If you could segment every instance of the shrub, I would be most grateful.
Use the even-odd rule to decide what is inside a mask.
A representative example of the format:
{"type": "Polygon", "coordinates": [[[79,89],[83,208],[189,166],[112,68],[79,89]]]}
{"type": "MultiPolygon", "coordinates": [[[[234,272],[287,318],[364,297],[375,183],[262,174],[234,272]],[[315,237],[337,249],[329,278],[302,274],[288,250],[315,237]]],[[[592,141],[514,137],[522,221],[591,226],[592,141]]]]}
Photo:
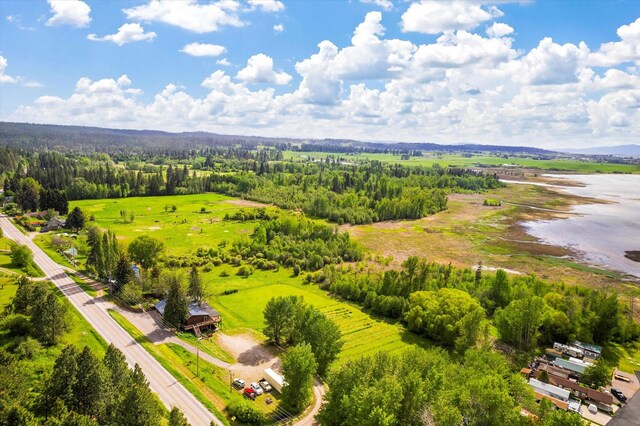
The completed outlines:
{"type": "Polygon", "coordinates": [[[37,355],[41,349],[41,344],[37,340],[30,337],[27,337],[20,342],[16,347],[14,352],[19,358],[24,359],[31,359],[37,355]]]}
{"type": "Polygon", "coordinates": [[[229,275],[229,273],[225,270],[224,270],[220,273],[220,277],[228,277],[229,275]]]}
{"type": "Polygon", "coordinates": [[[253,274],[253,268],[249,266],[245,265],[244,265],[240,267],[237,272],[237,275],[243,277],[247,277],[253,274]]]}
{"type": "Polygon", "coordinates": [[[7,316],[2,322],[1,325],[4,330],[8,331],[11,336],[24,336],[29,334],[30,330],[29,317],[25,315],[21,314],[15,314],[7,316]]]}
{"type": "Polygon", "coordinates": [[[253,404],[245,400],[238,399],[231,402],[228,408],[230,416],[243,423],[255,425],[260,425],[265,423],[266,419],[263,413],[253,404]]]}
{"type": "Polygon", "coordinates": [[[222,295],[229,295],[237,293],[240,290],[236,289],[229,289],[222,292],[222,295]]]}
{"type": "Polygon", "coordinates": [[[211,262],[209,262],[203,266],[203,272],[211,272],[213,270],[214,266],[211,262]]]}

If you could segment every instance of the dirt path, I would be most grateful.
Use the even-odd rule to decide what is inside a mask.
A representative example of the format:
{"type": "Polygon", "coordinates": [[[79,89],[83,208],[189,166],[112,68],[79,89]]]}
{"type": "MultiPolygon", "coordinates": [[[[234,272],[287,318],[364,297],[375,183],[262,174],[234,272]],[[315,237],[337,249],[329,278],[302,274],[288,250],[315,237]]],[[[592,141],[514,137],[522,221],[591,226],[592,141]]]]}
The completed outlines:
{"type": "Polygon", "coordinates": [[[305,417],[294,423],[297,426],[310,426],[316,424],[315,417],[318,413],[322,405],[323,400],[325,392],[325,388],[323,384],[318,380],[314,378],[314,388],[313,386],[314,399],[315,399],[313,408],[305,417]]]}

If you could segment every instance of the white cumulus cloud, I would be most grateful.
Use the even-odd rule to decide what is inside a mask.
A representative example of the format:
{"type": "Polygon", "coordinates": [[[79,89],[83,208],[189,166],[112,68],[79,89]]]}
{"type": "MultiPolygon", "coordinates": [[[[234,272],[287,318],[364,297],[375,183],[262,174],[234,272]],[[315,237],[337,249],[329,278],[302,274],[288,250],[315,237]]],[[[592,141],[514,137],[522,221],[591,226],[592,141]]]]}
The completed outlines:
{"type": "Polygon", "coordinates": [[[618,28],[617,33],[621,40],[618,42],[610,42],[602,44],[598,50],[590,55],[589,59],[589,63],[595,66],[614,66],[628,62],[635,62],[636,65],[640,65],[640,17],[632,23],[628,25],[624,25],[618,28]]]}
{"type": "Polygon", "coordinates": [[[494,22],[491,26],[487,28],[486,33],[491,37],[502,37],[513,33],[514,29],[507,24],[503,23],[494,22]]]}
{"type": "Polygon", "coordinates": [[[285,5],[281,1],[275,0],[249,0],[247,1],[253,11],[254,10],[259,9],[264,12],[277,12],[285,10],[285,5]]]}
{"type": "Polygon", "coordinates": [[[120,46],[128,43],[140,41],[151,41],[158,35],[154,32],[146,32],[139,23],[127,23],[119,27],[117,33],[100,37],[95,34],[90,34],[86,37],[92,41],[110,41],[120,46]]]}
{"type": "Polygon", "coordinates": [[[360,0],[361,3],[368,4],[373,4],[387,11],[393,9],[393,4],[391,0],[360,0]]]}
{"type": "Polygon", "coordinates": [[[482,23],[503,15],[501,11],[495,7],[488,8],[483,8],[480,3],[468,1],[448,1],[424,0],[417,3],[413,3],[401,17],[401,26],[403,31],[408,32],[417,32],[429,34],[437,34],[442,32],[458,30],[468,30],[473,29],[482,23]]]}
{"type": "Polygon", "coordinates": [[[223,46],[211,44],[201,43],[191,43],[184,46],[180,51],[186,54],[193,56],[200,57],[205,56],[216,57],[221,55],[226,52],[226,48],[223,46]]]}
{"type": "Polygon", "coordinates": [[[284,72],[276,72],[273,68],[273,59],[266,55],[259,53],[249,58],[247,62],[247,66],[239,71],[236,76],[237,79],[243,81],[251,83],[272,83],[278,85],[286,85],[291,81],[292,76],[284,72]]]}
{"type": "Polygon", "coordinates": [[[76,27],[87,27],[91,21],[90,13],[91,9],[84,1],[78,0],[48,0],[53,15],[47,20],[46,25],[51,26],[68,25],[76,27]]]}
{"type": "Polygon", "coordinates": [[[0,83],[8,83],[10,84],[18,82],[16,78],[5,74],[5,70],[7,67],[8,63],[7,59],[2,56],[0,56],[0,83]]]}
{"type": "Polygon", "coordinates": [[[217,66],[218,65],[225,66],[230,66],[231,64],[227,58],[223,58],[221,59],[216,61],[217,66]]]}
{"type": "Polygon", "coordinates": [[[244,25],[239,16],[241,6],[239,2],[234,0],[221,0],[205,4],[200,4],[195,0],[150,0],[148,3],[123,10],[128,19],[132,20],[161,22],[188,30],[197,33],[204,33],[217,31],[226,26],[240,27],[244,25]]]}
{"type": "Polygon", "coordinates": [[[276,34],[280,33],[284,31],[284,25],[282,24],[277,24],[273,26],[273,30],[274,30],[276,34]]]}

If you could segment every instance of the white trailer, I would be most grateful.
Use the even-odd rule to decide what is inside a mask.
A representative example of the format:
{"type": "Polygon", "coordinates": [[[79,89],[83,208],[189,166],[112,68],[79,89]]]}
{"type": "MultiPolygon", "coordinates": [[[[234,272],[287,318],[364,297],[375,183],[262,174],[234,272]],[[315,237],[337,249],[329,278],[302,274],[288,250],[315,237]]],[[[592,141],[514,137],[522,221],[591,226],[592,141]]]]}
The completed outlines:
{"type": "Polygon", "coordinates": [[[264,370],[265,378],[273,388],[277,390],[278,392],[282,392],[282,389],[284,385],[284,376],[280,375],[270,368],[264,370]]]}

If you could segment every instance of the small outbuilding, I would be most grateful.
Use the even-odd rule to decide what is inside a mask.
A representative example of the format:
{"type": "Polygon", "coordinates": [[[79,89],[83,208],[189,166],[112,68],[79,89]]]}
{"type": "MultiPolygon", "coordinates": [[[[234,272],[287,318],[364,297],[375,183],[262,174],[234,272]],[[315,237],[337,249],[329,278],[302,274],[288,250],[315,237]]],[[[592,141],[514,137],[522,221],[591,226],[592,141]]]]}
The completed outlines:
{"type": "MultiPolygon", "coordinates": [[[[189,304],[187,317],[180,327],[184,330],[193,330],[198,336],[201,330],[215,330],[221,321],[221,314],[206,303],[197,304],[193,302],[189,304]]],[[[163,317],[167,300],[163,299],[155,305],[156,309],[163,317]]]]}

